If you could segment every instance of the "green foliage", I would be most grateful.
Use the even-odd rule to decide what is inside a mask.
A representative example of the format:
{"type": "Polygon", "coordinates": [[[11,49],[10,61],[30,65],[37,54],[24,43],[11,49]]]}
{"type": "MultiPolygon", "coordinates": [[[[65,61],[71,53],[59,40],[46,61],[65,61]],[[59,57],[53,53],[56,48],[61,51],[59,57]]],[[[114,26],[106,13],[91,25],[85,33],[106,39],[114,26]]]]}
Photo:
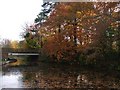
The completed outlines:
{"type": "Polygon", "coordinates": [[[25,34],[24,38],[28,38],[30,35],[29,31],[27,34],[26,32],[26,36],[25,34]]]}
{"type": "Polygon", "coordinates": [[[39,45],[37,40],[35,39],[31,39],[27,38],[26,40],[27,44],[30,48],[40,48],[40,45],[39,45]]]}
{"type": "Polygon", "coordinates": [[[38,21],[41,25],[48,17],[48,15],[52,10],[54,6],[54,3],[49,2],[45,2],[42,6],[43,7],[42,11],[38,14],[36,20],[35,18],[35,23],[38,23],[38,21]]]}

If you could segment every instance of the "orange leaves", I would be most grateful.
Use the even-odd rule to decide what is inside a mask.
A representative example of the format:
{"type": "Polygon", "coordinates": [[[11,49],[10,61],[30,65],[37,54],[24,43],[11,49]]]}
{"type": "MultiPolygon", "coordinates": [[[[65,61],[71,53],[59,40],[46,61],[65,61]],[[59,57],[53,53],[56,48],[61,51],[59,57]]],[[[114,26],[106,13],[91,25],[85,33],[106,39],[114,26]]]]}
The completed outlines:
{"type": "MultiPolygon", "coordinates": [[[[107,3],[104,7],[104,4],[98,3],[89,3],[85,2],[87,3],[58,3],[52,11],[45,23],[44,28],[45,28],[46,38],[47,39],[44,46],[45,52],[52,57],[53,55],[58,61],[65,60],[73,60],[75,57],[76,52],[82,52],[82,50],[87,48],[88,47],[92,44],[94,44],[95,40],[98,41],[99,35],[110,25],[112,21],[115,21],[112,19],[108,16],[110,12],[111,13],[109,8],[107,7],[112,5],[107,5],[107,3]],[[107,13],[106,14],[102,11],[106,11],[107,9],[107,13]]],[[[110,14],[114,17],[112,18],[117,18],[117,12],[110,14]]],[[[117,24],[113,23],[112,27],[113,26],[116,26],[117,24]]],[[[112,8],[112,11],[114,11],[113,8],[114,4],[111,8],[112,8]]]]}
{"type": "Polygon", "coordinates": [[[61,15],[62,13],[63,16],[67,16],[69,14],[68,11],[72,8],[70,6],[65,3],[61,3],[56,7],[57,11],[57,14],[61,15]],[[62,12],[63,13],[60,12],[61,10],[62,12]]]}
{"type": "Polygon", "coordinates": [[[59,62],[61,60],[63,56],[61,51],[59,51],[56,53],[56,57],[59,62]]]}
{"type": "Polygon", "coordinates": [[[69,60],[67,59],[68,57],[70,61],[72,58],[70,59],[69,57],[73,56],[73,50],[74,52],[73,44],[72,43],[67,41],[68,40],[63,39],[63,36],[59,37],[56,35],[52,36],[54,37],[49,37],[47,41],[44,46],[44,49],[47,54],[51,57],[53,56],[57,58],[56,59],[59,61],[64,60],[69,60]]]}

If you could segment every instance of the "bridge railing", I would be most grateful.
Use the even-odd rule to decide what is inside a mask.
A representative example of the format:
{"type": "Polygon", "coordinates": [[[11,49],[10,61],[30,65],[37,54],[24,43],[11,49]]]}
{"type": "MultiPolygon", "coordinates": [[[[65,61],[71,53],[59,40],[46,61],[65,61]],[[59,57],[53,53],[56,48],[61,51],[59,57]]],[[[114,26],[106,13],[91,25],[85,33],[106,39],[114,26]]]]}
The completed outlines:
{"type": "Polygon", "coordinates": [[[34,52],[39,53],[40,53],[41,50],[39,49],[20,49],[8,48],[2,48],[2,52],[4,53],[5,52],[14,52],[18,53],[16,52],[21,53],[36,53],[34,52]]]}

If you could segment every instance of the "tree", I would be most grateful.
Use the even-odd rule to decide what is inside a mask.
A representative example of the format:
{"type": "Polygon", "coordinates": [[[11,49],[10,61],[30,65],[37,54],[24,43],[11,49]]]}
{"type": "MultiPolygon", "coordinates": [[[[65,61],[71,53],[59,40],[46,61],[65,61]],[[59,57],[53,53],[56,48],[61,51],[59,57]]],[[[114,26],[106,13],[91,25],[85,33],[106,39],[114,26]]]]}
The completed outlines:
{"type": "Polygon", "coordinates": [[[39,34],[37,28],[35,24],[28,26],[27,24],[25,28],[24,27],[25,30],[23,34],[23,36],[25,39],[27,46],[27,48],[40,48],[39,38],[39,34]]]}
{"type": "MultiPolygon", "coordinates": [[[[41,41],[42,43],[43,44],[38,43],[43,46],[44,51],[46,51],[47,55],[51,57],[53,57],[58,61],[66,60],[67,61],[74,61],[83,60],[86,62],[94,62],[102,60],[108,59],[108,56],[110,56],[110,52],[113,53],[115,52],[115,54],[119,52],[120,52],[120,44],[119,37],[120,35],[118,27],[119,23],[119,3],[115,2],[111,2],[107,3],[103,2],[90,2],[76,3],[72,3],[68,2],[68,3],[58,2],[60,3],[47,3],[43,4],[44,8],[40,15],[39,13],[39,17],[36,21],[36,24],[40,27],[36,29],[38,30],[40,40],[36,42],[41,41]]],[[[25,36],[29,37],[28,41],[30,42],[30,37],[31,37],[35,36],[29,32],[25,36]]],[[[30,45],[34,46],[31,42],[30,45]]]]}
{"type": "Polygon", "coordinates": [[[11,41],[11,47],[17,49],[15,48],[19,48],[19,42],[17,41],[11,41]]]}
{"type": "Polygon", "coordinates": [[[1,47],[4,48],[11,48],[11,41],[7,39],[3,39],[1,42],[1,47]]]}

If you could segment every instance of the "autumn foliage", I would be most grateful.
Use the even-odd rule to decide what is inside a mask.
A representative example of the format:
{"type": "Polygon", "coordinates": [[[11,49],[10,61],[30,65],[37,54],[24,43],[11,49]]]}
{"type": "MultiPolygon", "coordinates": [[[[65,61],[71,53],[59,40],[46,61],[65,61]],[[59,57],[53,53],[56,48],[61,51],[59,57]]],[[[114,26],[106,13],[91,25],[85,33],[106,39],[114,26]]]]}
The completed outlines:
{"type": "MultiPolygon", "coordinates": [[[[115,59],[120,59],[119,55],[120,53],[120,41],[119,24],[119,16],[120,18],[119,11],[119,6],[120,4],[117,2],[106,2],[108,3],[102,2],[86,2],[72,3],[68,2],[64,3],[60,2],[54,3],[50,3],[48,2],[43,4],[43,11],[38,15],[40,15],[36,20],[38,21],[34,22],[38,25],[39,25],[38,32],[40,39],[37,41],[42,42],[43,50],[49,57],[56,61],[73,61],[78,62],[82,60],[86,62],[90,62],[94,61],[95,62],[100,59],[108,59],[109,55],[114,53],[114,57],[118,57],[115,59]]],[[[38,44],[41,45],[41,43],[38,44]]]]}

